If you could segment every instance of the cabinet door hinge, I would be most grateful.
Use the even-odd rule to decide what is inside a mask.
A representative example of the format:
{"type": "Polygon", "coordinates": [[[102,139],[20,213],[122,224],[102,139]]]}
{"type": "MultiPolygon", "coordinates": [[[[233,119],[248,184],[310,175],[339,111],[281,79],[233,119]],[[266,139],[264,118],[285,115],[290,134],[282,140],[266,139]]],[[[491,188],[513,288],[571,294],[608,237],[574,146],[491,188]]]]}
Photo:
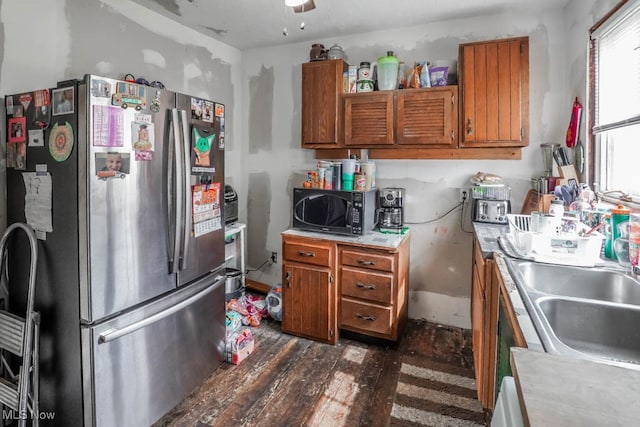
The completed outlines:
{"type": "Polygon", "coordinates": [[[330,283],[333,284],[334,282],[334,278],[332,274],[330,274],[329,279],[330,283]]]}
{"type": "Polygon", "coordinates": [[[455,131],[451,130],[450,135],[451,140],[453,140],[455,136],[454,132],[455,131]]]}
{"type": "Polygon", "coordinates": [[[455,105],[455,97],[453,94],[451,97],[451,104],[454,105],[455,105]]]}
{"type": "Polygon", "coordinates": [[[335,333],[333,328],[330,328],[329,333],[330,337],[333,337],[335,333]]]}
{"type": "Polygon", "coordinates": [[[524,128],[521,127],[521,138],[524,138],[525,134],[524,128]]]}

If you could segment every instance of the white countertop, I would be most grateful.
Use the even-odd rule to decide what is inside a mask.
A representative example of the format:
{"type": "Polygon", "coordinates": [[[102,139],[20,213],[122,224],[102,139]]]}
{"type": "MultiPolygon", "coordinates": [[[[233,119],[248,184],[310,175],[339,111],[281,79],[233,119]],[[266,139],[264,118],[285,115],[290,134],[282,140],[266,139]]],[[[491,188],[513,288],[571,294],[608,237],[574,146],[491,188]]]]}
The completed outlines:
{"type": "Polygon", "coordinates": [[[519,393],[519,398],[525,424],[532,427],[563,426],[571,427],[598,426],[633,426],[640,425],[640,371],[565,356],[543,353],[520,348],[512,348],[511,353],[512,367],[519,393]]]}
{"type": "Polygon", "coordinates": [[[361,245],[371,247],[379,247],[383,249],[398,248],[400,244],[410,233],[408,230],[405,234],[389,234],[372,231],[362,236],[356,236],[340,235],[325,233],[313,232],[295,229],[288,229],[283,232],[282,235],[287,235],[321,239],[339,242],[347,244],[361,245]]]}

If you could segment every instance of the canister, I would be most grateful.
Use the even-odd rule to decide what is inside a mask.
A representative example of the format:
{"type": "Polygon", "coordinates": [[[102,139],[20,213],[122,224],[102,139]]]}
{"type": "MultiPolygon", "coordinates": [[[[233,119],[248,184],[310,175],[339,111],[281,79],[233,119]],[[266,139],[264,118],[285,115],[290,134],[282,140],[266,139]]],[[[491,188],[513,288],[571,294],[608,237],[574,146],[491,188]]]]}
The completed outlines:
{"type": "MultiPolygon", "coordinates": [[[[611,238],[612,246],[614,241],[621,237],[621,230],[625,222],[628,224],[631,212],[630,209],[622,205],[619,205],[615,208],[611,209],[611,238]]],[[[615,251],[611,251],[611,258],[617,259],[615,251]]]]}
{"type": "Polygon", "coordinates": [[[341,190],[342,188],[342,163],[340,162],[333,162],[332,166],[333,176],[333,189],[336,190],[341,190]]]}
{"type": "Polygon", "coordinates": [[[371,71],[370,62],[361,62],[359,67],[358,70],[358,81],[363,80],[372,80],[372,76],[371,71]]]}

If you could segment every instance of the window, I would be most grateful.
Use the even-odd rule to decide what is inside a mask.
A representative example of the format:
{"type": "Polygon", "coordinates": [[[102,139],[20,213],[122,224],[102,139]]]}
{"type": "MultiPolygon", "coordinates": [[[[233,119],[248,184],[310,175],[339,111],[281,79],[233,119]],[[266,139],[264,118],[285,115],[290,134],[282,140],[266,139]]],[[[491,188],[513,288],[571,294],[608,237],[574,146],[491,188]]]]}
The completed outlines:
{"type": "Polygon", "coordinates": [[[640,0],[632,0],[623,3],[612,15],[592,29],[591,58],[591,92],[594,99],[591,103],[594,139],[593,150],[594,163],[592,172],[593,180],[599,184],[600,191],[629,202],[640,203],[640,4],[640,0]]]}

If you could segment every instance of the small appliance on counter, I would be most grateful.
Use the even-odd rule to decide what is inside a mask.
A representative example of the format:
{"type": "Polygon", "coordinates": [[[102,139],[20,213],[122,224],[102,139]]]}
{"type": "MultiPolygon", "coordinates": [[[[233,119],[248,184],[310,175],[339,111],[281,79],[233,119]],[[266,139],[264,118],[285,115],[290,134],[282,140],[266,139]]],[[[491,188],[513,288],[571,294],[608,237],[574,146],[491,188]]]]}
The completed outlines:
{"type": "Polygon", "coordinates": [[[382,232],[388,232],[401,233],[404,225],[404,200],[405,188],[385,188],[380,190],[379,198],[378,227],[382,232]]]}
{"type": "Polygon", "coordinates": [[[372,231],[376,225],[376,203],[378,190],[362,191],[348,191],[305,188],[293,188],[292,228],[323,233],[351,235],[363,235],[372,231]]]}
{"type": "Polygon", "coordinates": [[[224,190],[224,197],[225,219],[225,225],[237,222],[238,220],[238,196],[236,192],[232,186],[226,184],[224,190]]]}
{"type": "Polygon", "coordinates": [[[510,193],[511,189],[507,184],[477,184],[472,186],[473,209],[472,220],[476,222],[492,223],[497,224],[508,224],[507,214],[511,213],[510,193]]]}

